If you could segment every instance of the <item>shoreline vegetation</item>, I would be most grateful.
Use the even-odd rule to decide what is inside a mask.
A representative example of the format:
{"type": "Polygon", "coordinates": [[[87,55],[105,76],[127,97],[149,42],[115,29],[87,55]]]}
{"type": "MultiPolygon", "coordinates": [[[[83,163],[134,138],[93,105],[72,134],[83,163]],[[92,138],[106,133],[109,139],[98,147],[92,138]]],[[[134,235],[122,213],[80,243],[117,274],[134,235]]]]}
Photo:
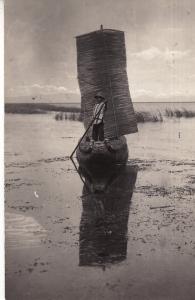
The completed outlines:
{"type": "MultiPolygon", "coordinates": [[[[55,113],[54,117],[56,121],[63,120],[82,121],[83,117],[80,107],[77,107],[73,105],[65,105],[67,104],[62,105],[43,103],[5,103],[5,113],[20,114],[46,114],[51,112],[55,113]]],[[[135,111],[136,117],[138,123],[151,122],[163,122],[164,118],[191,118],[195,117],[195,111],[184,109],[186,108],[179,109],[175,109],[166,108],[162,112],[158,111],[154,113],[155,112],[143,111],[135,111]]]]}

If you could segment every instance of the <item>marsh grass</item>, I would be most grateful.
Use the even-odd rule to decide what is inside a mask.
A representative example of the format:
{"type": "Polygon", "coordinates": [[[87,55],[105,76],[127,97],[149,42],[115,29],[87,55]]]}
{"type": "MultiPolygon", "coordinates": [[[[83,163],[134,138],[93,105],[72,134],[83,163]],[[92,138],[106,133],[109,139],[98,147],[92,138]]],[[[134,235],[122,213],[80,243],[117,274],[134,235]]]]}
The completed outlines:
{"type": "Polygon", "coordinates": [[[75,112],[59,112],[61,113],[56,113],[55,115],[55,119],[56,121],[65,120],[80,121],[82,121],[82,117],[81,113],[75,112]]]}
{"type": "Polygon", "coordinates": [[[185,108],[181,109],[177,109],[173,110],[174,109],[168,109],[168,107],[165,111],[165,116],[169,118],[190,118],[195,117],[195,111],[187,110],[185,108]]]}
{"type": "Polygon", "coordinates": [[[156,113],[156,114],[144,111],[139,111],[141,112],[135,112],[137,120],[138,123],[153,122],[163,122],[163,117],[161,113],[160,112],[156,113]]]}
{"type": "MultiPolygon", "coordinates": [[[[137,120],[138,123],[151,122],[163,122],[163,118],[161,113],[160,112],[156,114],[152,114],[148,112],[135,112],[137,120]]],[[[73,112],[69,113],[69,112],[62,113],[64,112],[58,112],[57,114],[56,112],[55,118],[58,122],[60,120],[64,120],[81,121],[82,123],[83,118],[81,113],[73,112]]]]}

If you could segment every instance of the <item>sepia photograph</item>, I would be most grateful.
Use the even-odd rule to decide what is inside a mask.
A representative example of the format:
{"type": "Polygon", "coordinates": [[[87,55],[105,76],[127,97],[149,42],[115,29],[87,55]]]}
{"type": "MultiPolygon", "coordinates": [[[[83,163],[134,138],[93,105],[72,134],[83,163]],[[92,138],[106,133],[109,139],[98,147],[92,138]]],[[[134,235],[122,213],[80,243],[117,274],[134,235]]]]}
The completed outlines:
{"type": "Polygon", "coordinates": [[[195,67],[195,0],[5,0],[0,11],[4,11],[4,206],[4,262],[5,294],[3,299],[11,300],[195,300],[195,67]]]}

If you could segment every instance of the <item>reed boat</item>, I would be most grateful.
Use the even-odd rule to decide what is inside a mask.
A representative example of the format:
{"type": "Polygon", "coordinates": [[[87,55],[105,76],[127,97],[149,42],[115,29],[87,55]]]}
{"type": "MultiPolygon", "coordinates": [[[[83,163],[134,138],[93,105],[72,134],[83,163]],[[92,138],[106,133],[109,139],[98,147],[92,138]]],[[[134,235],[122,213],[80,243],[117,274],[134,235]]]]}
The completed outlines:
{"type": "Polygon", "coordinates": [[[98,164],[124,164],[127,162],[128,156],[128,149],[126,140],[127,139],[123,136],[117,139],[101,141],[92,142],[88,141],[83,141],[81,142],[77,151],[77,159],[80,165],[83,164],[87,165],[98,164]]]}
{"type": "Polygon", "coordinates": [[[78,80],[81,96],[81,114],[86,132],[80,140],[76,149],[76,156],[79,164],[89,164],[94,163],[103,164],[108,163],[125,164],[128,158],[128,149],[125,135],[138,132],[136,117],[134,111],[129,89],[126,67],[127,67],[126,58],[125,37],[123,31],[108,29],[103,29],[102,25],[99,30],[84,34],[76,37],[77,55],[77,66],[78,80]],[[100,92],[104,94],[107,102],[107,109],[104,115],[104,140],[100,141],[92,141],[92,134],[93,124],[92,120],[95,103],[95,95],[100,92]]]}

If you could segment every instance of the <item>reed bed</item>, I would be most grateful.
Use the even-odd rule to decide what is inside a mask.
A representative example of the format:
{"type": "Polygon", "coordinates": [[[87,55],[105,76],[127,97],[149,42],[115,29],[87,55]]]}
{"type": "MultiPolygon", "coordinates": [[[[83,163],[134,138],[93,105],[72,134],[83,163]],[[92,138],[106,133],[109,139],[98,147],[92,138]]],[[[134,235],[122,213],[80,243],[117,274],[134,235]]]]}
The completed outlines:
{"type": "Polygon", "coordinates": [[[81,122],[82,121],[82,117],[81,113],[75,112],[58,112],[60,113],[56,113],[55,116],[55,120],[58,121],[64,120],[79,121],[81,122]]]}
{"type": "Polygon", "coordinates": [[[163,117],[161,113],[161,112],[156,113],[156,114],[148,112],[142,111],[138,112],[135,112],[136,117],[137,121],[137,123],[154,122],[163,122],[163,117]]]}
{"type": "MultiPolygon", "coordinates": [[[[159,112],[153,113],[146,111],[137,111],[135,112],[137,123],[154,122],[162,122],[164,121],[164,117],[171,118],[191,118],[195,117],[195,111],[193,111],[185,109],[174,109],[176,110],[169,109],[167,108],[162,114],[159,110],[159,112]]],[[[83,114],[79,113],[73,111],[70,113],[64,113],[63,117],[59,112],[55,117],[55,119],[58,120],[70,120],[81,121],[83,120],[82,115],[83,114]]]]}
{"type": "MultiPolygon", "coordinates": [[[[156,113],[152,113],[147,111],[139,111],[135,112],[137,123],[154,122],[162,122],[164,121],[164,117],[173,118],[191,118],[195,117],[195,111],[188,110],[184,109],[176,109],[174,110],[170,109],[165,109],[164,113],[161,113],[160,111],[156,113]]],[[[71,113],[66,112],[64,113],[61,112],[56,114],[55,117],[56,120],[68,120],[79,121],[83,121],[82,114],[77,112],[77,110],[75,113],[74,109],[71,113]]]]}
{"type": "MultiPolygon", "coordinates": [[[[163,118],[161,113],[160,112],[156,114],[152,114],[148,112],[135,112],[136,118],[138,123],[151,122],[163,122],[163,118]]],[[[58,121],[65,120],[78,121],[82,122],[83,120],[82,114],[81,113],[73,112],[69,113],[69,112],[62,113],[64,112],[57,112],[55,116],[55,120],[58,121]]]]}
{"type": "Polygon", "coordinates": [[[166,109],[165,112],[165,116],[169,118],[191,118],[195,117],[195,111],[187,110],[184,108],[182,109],[174,109],[176,110],[170,109],[166,109]]]}

